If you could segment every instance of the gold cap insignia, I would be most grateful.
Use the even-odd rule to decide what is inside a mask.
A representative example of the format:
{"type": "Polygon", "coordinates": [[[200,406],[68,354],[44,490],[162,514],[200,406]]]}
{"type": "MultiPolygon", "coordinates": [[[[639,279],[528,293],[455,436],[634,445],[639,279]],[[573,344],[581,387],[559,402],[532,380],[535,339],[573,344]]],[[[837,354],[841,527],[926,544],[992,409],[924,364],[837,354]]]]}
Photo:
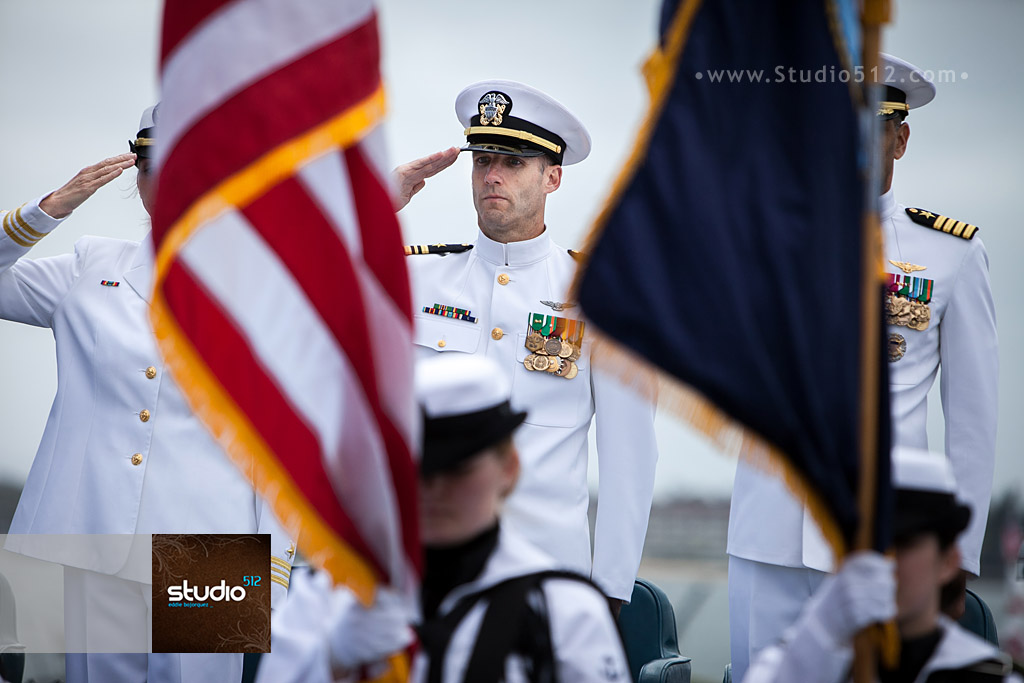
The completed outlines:
{"type": "Polygon", "coordinates": [[[488,92],[479,100],[480,125],[484,126],[491,125],[500,126],[502,122],[502,117],[507,107],[511,106],[511,102],[505,94],[498,92],[488,92]]]}

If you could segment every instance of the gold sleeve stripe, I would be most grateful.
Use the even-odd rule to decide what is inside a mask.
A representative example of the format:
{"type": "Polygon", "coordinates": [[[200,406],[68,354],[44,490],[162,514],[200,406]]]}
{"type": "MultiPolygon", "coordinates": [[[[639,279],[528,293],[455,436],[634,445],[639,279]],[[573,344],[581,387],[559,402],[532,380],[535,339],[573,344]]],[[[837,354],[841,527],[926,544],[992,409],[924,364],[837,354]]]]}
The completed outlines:
{"type": "Polygon", "coordinates": [[[34,242],[37,242],[47,235],[34,230],[21,218],[21,206],[13,214],[15,220],[22,232],[30,238],[35,238],[34,242]]]}
{"type": "Polygon", "coordinates": [[[21,208],[12,212],[8,212],[4,218],[11,230],[28,243],[33,246],[45,236],[45,233],[41,233],[31,228],[21,217],[21,208]]]}
{"type": "Polygon", "coordinates": [[[290,570],[287,570],[275,565],[271,567],[272,574],[275,573],[282,575],[286,578],[290,577],[290,570]]]}
{"type": "Polygon", "coordinates": [[[271,562],[272,568],[279,567],[287,572],[291,572],[291,564],[275,556],[271,556],[271,562]]]}
{"type": "Polygon", "coordinates": [[[271,581],[280,585],[281,585],[287,589],[289,586],[288,580],[282,578],[276,575],[272,574],[270,578],[271,581]]]}
{"type": "Polygon", "coordinates": [[[20,246],[27,248],[34,246],[34,242],[27,241],[18,233],[13,228],[10,212],[3,217],[3,228],[8,237],[14,242],[20,246]]]}

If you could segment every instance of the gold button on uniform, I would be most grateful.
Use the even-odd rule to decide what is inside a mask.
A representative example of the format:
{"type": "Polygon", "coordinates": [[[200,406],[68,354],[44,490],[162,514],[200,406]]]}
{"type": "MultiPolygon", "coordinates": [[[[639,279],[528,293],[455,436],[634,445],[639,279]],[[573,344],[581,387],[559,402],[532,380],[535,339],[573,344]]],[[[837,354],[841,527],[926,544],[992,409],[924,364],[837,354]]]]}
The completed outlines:
{"type": "Polygon", "coordinates": [[[502,285],[506,285],[510,282],[510,277],[504,273],[500,273],[497,278],[498,283],[502,285]]]}
{"type": "Polygon", "coordinates": [[[440,348],[444,348],[446,345],[446,344],[445,340],[442,339],[437,342],[437,346],[440,348]]]}
{"type": "Polygon", "coordinates": [[[145,371],[145,376],[149,379],[154,379],[157,374],[157,369],[153,366],[149,366],[145,371]]]}
{"type": "Polygon", "coordinates": [[[143,422],[148,422],[152,414],[147,409],[143,409],[139,414],[139,419],[143,422]]]}
{"type": "Polygon", "coordinates": [[[500,340],[504,335],[503,329],[496,327],[492,330],[491,335],[494,340],[500,340]]]}
{"type": "Polygon", "coordinates": [[[143,460],[143,457],[141,453],[135,453],[131,458],[131,462],[135,467],[141,464],[143,460]]]}

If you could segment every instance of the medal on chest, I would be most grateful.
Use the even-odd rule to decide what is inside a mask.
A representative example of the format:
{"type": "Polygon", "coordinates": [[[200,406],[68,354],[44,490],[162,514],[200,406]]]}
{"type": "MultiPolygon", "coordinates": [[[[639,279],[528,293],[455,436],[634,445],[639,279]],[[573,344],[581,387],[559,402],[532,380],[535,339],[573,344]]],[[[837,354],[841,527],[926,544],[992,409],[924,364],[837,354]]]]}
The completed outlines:
{"type": "Polygon", "coordinates": [[[930,304],[933,294],[934,280],[899,274],[887,274],[885,306],[887,325],[904,326],[917,331],[924,331],[929,327],[931,315],[930,304]]]}
{"type": "Polygon", "coordinates": [[[523,361],[524,366],[528,371],[547,372],[555,376],[570,380],[578,376],[578,368],[575,362],[580,358],[584,329],[584,321],[541,314],[529,313],[526,347],[531,353],[523,361]]]}

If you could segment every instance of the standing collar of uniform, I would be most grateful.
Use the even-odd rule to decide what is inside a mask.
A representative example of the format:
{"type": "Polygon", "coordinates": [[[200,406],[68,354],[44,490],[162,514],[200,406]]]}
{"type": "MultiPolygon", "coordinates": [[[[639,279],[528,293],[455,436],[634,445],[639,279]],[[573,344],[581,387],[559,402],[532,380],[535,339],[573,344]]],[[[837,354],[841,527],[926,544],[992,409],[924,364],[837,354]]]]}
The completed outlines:
{"type": "Polygon", "coordinates": [[[480,231],[478,235],[474,251],[481,258],[487,261],[498,265],[515,266],[524,266],[539,262],[547,257],[552,247],[552,243],[545,228],[539,236],[526,240],[507,243],[495,242],[480,231]]]}
{"type": "Polygon", "coordinates": [[[896,203],[894,195],[894,191],[891,187],[890,190],[880,196],[879,203],[879,216],[881,220],[886,220],[892,217],[896,211],[896,203]]]}
{"type": "Polygon", "coordinates": [[[153,255],[152,233],[148,233],[139,244],[130,267],[124,274],[124,278],[140,297],[149,302],[153,283],[154,253],[153,255]]]}
{"type": "Polygon", "coordinates": [[[437,614],[442,615],[449,613],[462,597],[482,591],[508,579],[536,572],[552,569],[557,566],[554,560],[530,543],[516,530],[509,525],[500,523],[498,545],[489,558],[481,574],[474,580],[453,589],[442,601],[437,614]]]}

